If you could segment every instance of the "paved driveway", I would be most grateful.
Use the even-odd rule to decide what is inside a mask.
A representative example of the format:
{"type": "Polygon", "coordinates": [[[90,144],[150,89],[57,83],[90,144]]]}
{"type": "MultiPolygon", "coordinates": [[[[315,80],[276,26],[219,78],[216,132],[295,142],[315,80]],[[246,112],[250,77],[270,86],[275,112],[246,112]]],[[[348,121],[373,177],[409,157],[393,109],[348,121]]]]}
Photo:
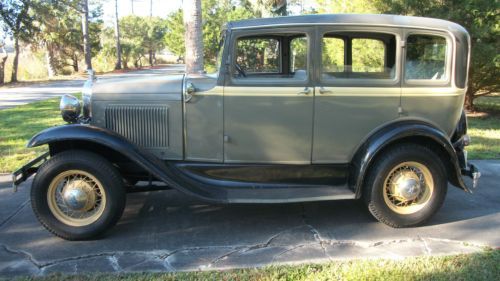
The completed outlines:
{"type": "MultiPolygon", "coordinates": [[[[17,87],[6,87],[0,88],[0,110],[7,108],[29,103],[54,97],[58,97],[64,94],[71,94],[80,92],[85,80],[83,79],[76,79],[74,80],[40,82],[30,83],[29,85],[17,87]]],[[[183,72],[185,68],[184,65],[171,65],[154,69],[135,70],[126,73],[98,75],[99,79],[122,78],[126,79],[126,78],[139,76],[162,75],[183,72]]]]}
{"type": "Polygon", "coordinates": [[[51,235],[36,221],[29,203],[29,182],[22,185],[18,193],[11,193],[7,177],[1,177],[0,188],[0,278],[22,274],[46,274],[54,272],[79,273],[83,272],[160,271],[198,270],[261,266],[276,263],[324,262],[332,259],[385,257],[392,258],[421,255],[464,253],[481,250],[481,246],[500,247],[500,161],[476,161],[483,174],[478,190],[471,196],[451,186],[444,207],[425,227],[402,229],[393,229],[375,221],[360,201],[342,201],[296,204],[264,205],[211,205],[191,199],[173,190],[129,194],[126,211],[116,227],[101,240],[81,242],[68,242],[51,235]]]}

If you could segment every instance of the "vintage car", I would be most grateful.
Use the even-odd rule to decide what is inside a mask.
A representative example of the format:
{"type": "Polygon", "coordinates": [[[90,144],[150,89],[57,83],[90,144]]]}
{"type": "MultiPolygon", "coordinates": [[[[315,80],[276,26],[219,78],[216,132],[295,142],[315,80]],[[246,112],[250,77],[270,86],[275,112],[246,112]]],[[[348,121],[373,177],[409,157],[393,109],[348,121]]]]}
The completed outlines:
{"type": "Polygon", "coordinates": [[[48,146],[48,152],[13,173],[15,187],[36,172],[31,189],[31,202],[35,215],[46,228],[57,236],[70,240],[90,239],[102,234],[119,220],[125,207],[126,193],[132,190],[150,190],[153,182],[162,182],[167,187],[209,202],[222,203],[281,203],[362,198],[375,218],[391,227],[409,227],[423,224],[441,207],[449,183],[468,192],[475,186],[480,174],[474,166],[468,163],[465,148],[470,142],[463,106],[467,83],[470,52],[470,38],[466,30],[458,24],[439,19],[386,15],[344,15],[312,15],[244,20],[226,24],[222,33],[216,73],[212,74],[153,76],[147,78],[97,79],[91,77],[84,87],[81,102],[73,96],[63,96],[60,106],[63,118],[70,124],[44,130],[29,140],[28,147],[48,146]]]}

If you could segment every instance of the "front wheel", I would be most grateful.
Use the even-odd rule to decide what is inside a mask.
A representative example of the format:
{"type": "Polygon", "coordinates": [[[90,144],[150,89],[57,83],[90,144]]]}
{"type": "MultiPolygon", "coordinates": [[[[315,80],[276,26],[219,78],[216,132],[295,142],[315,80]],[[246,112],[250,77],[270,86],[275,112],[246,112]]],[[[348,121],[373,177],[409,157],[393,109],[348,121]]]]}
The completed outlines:
{"type": "Polygon", "coordinates": [[[447,182],[446,171],[438,155],[426,147],[414,144],[404,144],[392,148],[379,157],[370,170],[364,188],[364,198],[372,215],[380,221],[392,227],[408,227],[421,225],[433,216],[442,205],[447,191],[447,182]]]}
{"type": "Polygon", "coordinates": [[[114,166],[105,159],[93,153],[82,151],[67,151],[56,155],[44,164],[38,171],[32,185],[31,194],[32,207],[36,216],[43,226],[55,235],[67,240],[82,240],[94,238],[100,235],[116,223],[123,213],[126,198],[121,176],[114,166]]]}

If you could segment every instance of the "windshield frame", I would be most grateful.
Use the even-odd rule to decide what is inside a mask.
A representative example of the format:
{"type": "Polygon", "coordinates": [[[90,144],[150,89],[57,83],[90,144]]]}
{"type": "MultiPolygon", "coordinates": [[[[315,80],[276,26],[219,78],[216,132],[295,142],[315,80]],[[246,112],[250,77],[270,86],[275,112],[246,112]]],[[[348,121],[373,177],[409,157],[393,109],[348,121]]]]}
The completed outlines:
{"type": "Polygon", "coordinates": [[[220,72],[222,68],[223,60],[222,60],[224,52],[226,40],[227,33],[227,29],[223,29],[221,32],[219,41],[216,59],[216,73],[220,73],[220,72]]]}

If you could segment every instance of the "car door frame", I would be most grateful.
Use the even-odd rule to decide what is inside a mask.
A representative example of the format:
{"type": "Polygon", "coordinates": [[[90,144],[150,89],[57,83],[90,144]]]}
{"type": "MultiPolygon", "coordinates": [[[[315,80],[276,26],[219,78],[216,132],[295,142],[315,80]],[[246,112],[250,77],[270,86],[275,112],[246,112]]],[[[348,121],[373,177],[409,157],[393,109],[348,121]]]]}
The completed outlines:
{"type": "Polygon", "coordinates": [[[314,43],[316,39],[316,30],[315,26],[311,26],[297,25],[298,26],[276,27],[271,28],[269,27],[245,29],[232,29],[230,34],[229,43],[229,48],[225,62],[226,66],[225,70],[224,89],[224,111],[228,110],[226,101],[228,96],[227,91],[229,87],[277,87],[281,88],[286,87],[293,88],[310,89],[307,98],[311,99],[311,116],[310,129],[311,133],[310,138],[310,143],[308,143],[309,156],[303,161],[277,161],[271,160],[253,161],[249,162],[245,160],[235,160],[227,159],[227,145],[231,140],[231,136],[227,134],[227,121],[224,116],[224,163],[245,163],[288,164],[310,164],[312,149],[314,102],[314,71],[315,67],[313,57],[314,43]],[[293,33],[304,34],[308,38],[307,67],[307,78],[304,80],[288,80],[283,78],[249,79],[238,79],[232,76],[235,71],[233,62],[237,53],[237,42],[238,38],[256,35],[277,34],[275,33],[288,34],[286,33],[295,34],[293,33]]]}
{"type": "MultiPolygon", "coordinates": [[[[316,34],[317,42],[314,51],[314,59],[317,63],[315,69],[315,107],[312,164],[333,164],[350,163],[355,153],[368,137],[378,129],[398,119],[400,115],[398,111],[401,105],[401,58],[404,46],[402,41],[403,35],[403,29],[399,27],[383,26],[346,25],[333,24],[329,25],[318,25],[316,34]],[[322,43],[323,35],[329,32],[355,32],[366,33],[370,32],[392,34],[396,40],[395,75],[393,79],[341,78],[335,81],[322,79],[322,43]],[[358,133],[359,128],[351,124],[344,130],[337,132],[333,122],[346,122],[339,120],[333,120],[320,116],[322,109],[320,104],[323,99],[330,99],[335,103],[343,105],[347,111],[353,114],[366,112],[357,111],[355,106],[347,110],[347,104],[357,104],[356,99],[362,99],[363,97],[389,99],[394,105],[391,110],[390,117],[376,126],[368,126],[363,133],[358,133]],[[335,141],[321,143],[323,138],[335,141]],[[325,120],[331,120],[326,124],[321,124],[325,120]],[[326,89],[325,93],[321,93],[322,88],[326,89]],[[320,134],[328,134],[321,138],[320,134]],[[342,138],[336,140],[336,136],[342,138]]],[[[374,105],[373,109],[383,114],[389,113],[379,109],[374,105]]],[[[335,109],[330,112],[335,113],[335,109]]]]}

